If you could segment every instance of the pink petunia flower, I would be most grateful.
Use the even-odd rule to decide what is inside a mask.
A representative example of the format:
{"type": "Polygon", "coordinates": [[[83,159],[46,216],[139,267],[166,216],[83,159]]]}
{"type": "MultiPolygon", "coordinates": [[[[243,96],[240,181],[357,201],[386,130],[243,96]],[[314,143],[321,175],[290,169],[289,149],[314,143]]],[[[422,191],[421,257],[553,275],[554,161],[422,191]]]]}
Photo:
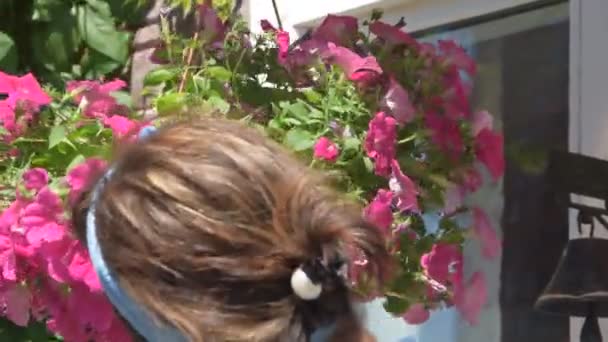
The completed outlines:
{"type": "Polygon", "coordinates": [[[337,45],[348,46],[352,46],[356,40],[358,35],[358,19],[351,16],[347,16],[327,15],[326,17],[319,27],[313,32],[312,37],[321,40],[331,42],[337,45]]]}
{"type": "Polygon", "coordinates": [[[391,77],[388,90],[381,101],[381,105],[387,108],[390,113],[395,117],[400,124],[404,124],[413,121],[416,112],[414,107],[409,98],[407,91],[393,78],[391,77]]]}
{"type": "Polygon", "coordinates": [[[482,254],[487,258],[493,259],[499,255],[502,248],[502,243],[495,229],[493,228],[487,215],[482,209],[475,207],[473,210],[473,219],[474,223],[473,230],[475,234],[481,243],[482,254]]]}
{"type": "Polygon", "coordinates": [[[414,38],[407,33],[403,31],[399,28],[393,25],[378,21],[375,21],[369,25],[370,32],[371,32],[390,46],[398,45],[402,45],[411,46],[416,48],[420,45],[414,38]]]}
{"type": "Polygon", "coordinates": [[[210,44],[221,42],[224,40],[226,32],[226,26],[219,17],[214,8],[211,0],[205,0],[204,3],[198,6],[198,27],[200,31],[200,39],[204,42],[210,44]]]}
{"type": "Polygon", "coordinates": [[[409,324],[418,325],[426,322],[430,317],[430,313],[423,303],[417,303],[410,306],[409,310],[401,317],[409,324]]]}
{"type": "Polygon", "coordinates": [[[374,56],[361,57],[350,49],[329,43],[326,58],[330,64],[336,65],[340,67],[351,81],[362,87],[370,86],[379,80],[383,71],[374,56]]]}
{"type": "Polygon", "coordinates": [[[449,118],[441,116],[433,112],[427,112],[425,118],[426,126],[430,129],[432,142],[438,146],[440,150],[446,154],[450,159],[454,161],[458,160],[464,151],[464,144],[460,130],[457,122],[449,118]]]}
{"type": "Polygon", "coordinates": [[[107,163],[103,160],[95,158],[90,158],[70,170],[66,176],[66,181],[70,189],[68,197],[70,202],[73,205],[78,199],[82,193],[84,191],[88,189],[93,181],[106,170],[107,163]]]}
{"type": "Polygon", "coordinates": [[[389,182],[390,187],[395,196],[397,208],[402,211],[419,211],[417,196],[419,193],[417,186],[409,177],[402,172],[397,160],[393,160],[391,163],[392,176],[389,182]]]}
{"type": "Polygon", "coordinates": [[[287,60],[290,41],[289,33],[285,31],[281,30],[279,30],[276,35],[276,40],[278,47],[278,59],[279,63],[284,64],[287,60]]]}
{"type": "Polygon", "coordinates": [[[440,283],[445,284],[448,282],[454,283],[459,279],[460,275],[456,266],[462,265],[462,254],[459,247],[453,244],[439,243],[433,245],[431,251],[422,255],[421,260],[421,265],[424,270],[426,275],[440,283]]]}
{"type": "Polygon", "coordinates": [[[504,151],[503,150],[504,143],[502,135],[486,128],[478,132],[480,133],[476,136],[475,147],[475,155],[487,168],[495,181],[502,177],[505,167],[504,151]]]}
{"type": "Polygon", "coordinates": [[[25,287],[18,284],[12,284],[0,293],[0,304],[6,308],[5,315],[10,321],[19,326],[26,327],[30,319],[30,308],[31,306],[30,301],[31,295],[29,290],[25,287]]]}
{"type": "Polygon", "coordinates": [[[364,215],[367,220],[373,224],[385,234],[390,234],[390,227],[393,221],[393,214],[391,208],[393,196],[393,192],[383,189],[379,189],[375,197],[364,210],[364,215]]]}
{"type": "Polygon", "coordinates": [[[47,185],[49,181],[49,177],[48,173],[45,169],[41,168],[34,168],[25,172],[22,177],[24,182],[25,187],[30,190],[38,191],[47,185]]]}
{"type": "Polygon", "coordinates": [[[476,64],[474,60],[469,56],[462,46],[458,45],[454,40],[442,40],[438,42],[439,49],[446,64],[455,68],[459,70],[462,70],[472,76],[476,74],[476,64]]]}
{"type": "Polygon", "coordinates": [[[364,144],[364,148],[368,156],[374,160],[375,172],[377,175],[386,177],[390,176],[392,170],[391,163],[395,156],[396,132],[397,123],[395,119],[387,115],[383,112],[378,112],[369,123],[369,127],[364,144]]]}
{"type": "Polygon", "coordinates": [[[473,136],[477,136],[482,130],[487,129],[493,130],[493,117],[489,112],[485,111],[479,111],[473,114],[472,132],[473,136]]]}
{"type": "Polygon", "coordinates": [[[20,105],[24,106],[34,111],[38,111],[40,107],[48,104],[51,102],[51,98],[44,91],[34,76],[30,73],[20,77],[10,75],[0,72],[0,93],[8,94],[7,104],[12,108],[15,109],[20,105]]]}
{"type": "Polygon", "coordinates": [[[314,146],[314,158],[321,159],[330,162],[335,162],[339,155],[339,150],[335,143],[329,139],[325,137],[320,137],[314,146]]]}
{"type": "Polygon", "coordinates": [[[105,83],[101,83],[97,81],[71,81],[67,82],[66,91],[75,93],[74,98],[76,103],[83,106],[83,112],[86,117],[93,118],[103,118],[115,115],[123,115],[128,113],[128,107],[118,104],[117,100],[110,93],[123,89],[127,84],[121,80],[115,80],[105,83]]]}
{"type": "Polygon", "coordinates": [[[139,121],[132,120],[127,117],[120,115],[116,115],[104,118],[103,121],[104,125],[112,130],[114,137],[119,138],[124,138],[130,136],[134,136],[140,128],[141,124],[139,121]]]}

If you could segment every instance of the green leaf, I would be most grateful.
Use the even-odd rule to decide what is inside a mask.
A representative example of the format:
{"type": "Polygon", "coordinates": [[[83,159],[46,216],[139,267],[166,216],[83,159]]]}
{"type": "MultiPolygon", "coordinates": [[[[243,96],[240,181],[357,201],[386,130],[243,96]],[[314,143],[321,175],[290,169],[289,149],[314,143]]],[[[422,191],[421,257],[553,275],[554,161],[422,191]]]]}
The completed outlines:
{"type": "Polygon", "coordinates": [[[344,140],[343,147],[344,151],[353,150],[358,150],[360,146],[360,142],[359,139],[353,137],[349,137],[344,140]]]}
{"type": "Polygon", "coordinates": [[[85,161],[85,157],[81,154],[79,154],[70,162],[66,169],[66,172],[70,170],[74,167],[84,162],[85,161]]]}
{"type": "Polygon", "coordinates": [[[221,66],[213,66],[207,68],[207,72],[209,76],[218,80],[223,81],[228,81],[232,78],[232,73],[228,70],[225,68],[221,66]]]}
{"type": "Polygon", "coordinates": [[[303,92],[307,100],[312,103],[320,103],[323,98],[321,94],[311,89],[308,89],[303,92]]]}
{"type": "Polygon", "coordinates": [[[77,14],[78,28],[80,33],[87,45],[91,48],[112,59],[117,62],[124,63],[128,57],[130,36],[128,33],[118,31],[115,25],[113,18],[100,13],[89,5],[78,6],[77,14]]]}
{"type": "Polygon", "coordinates": [[[49,149],[53,148],[54,147],[63,141],[66,137],[67,131],[65,127],[60,125],[52,127],[49,136],[49,149]]]}
{"type": "Polygon", "coordinates": [[[85,54],[81,60],[82,68],[82,72],[85,78],[95,79],[99,79],[123,66],[122,62],[118,62],[111,58],[93,49],[89,49],[85,54]]]}
{"type": "Polygon", "coordinates": [[[404,299],[391,296],[387,296],[383,306],[387,312],[394,314],[401,314],[405,312],[411,304],[406,300],[404,299]]]}
{"type": "Polygon", "coordinates": [[[132,99],[130,93],[126,91],[118,91],[110,93],[112,94],[110,95],[115,98],[118,103],[125,106],[130,107],[133,105],[132,99]]]}
{"type": "Polygon", "coordinates": [[[18,63],[18,57],[16,47],[14,41],[6,34],[0,31],[0,70],[12,72],[16,70],[18,63]]]}
{"type": "Polygon", "coordinates": [[[310,148],[314,145],[315,141],[314,136],[309,132],[304,130],[298,129],[293,129],[288,131],[286,135],[284,140],[284,144],[290,148],[295,151],[301,151],[306,150],[310,148]]]}
{"type": "Polygon", "coordinates": [[[144,85],[149,86],[153,86],[158,85],[171,80],[175,78],[175,73],[172,71],[164,68],[161,68],[150,71],[144,78],[144,85]]]}
{"type": "Polygon", "coordinates": [[[184,93],[169,93],[157,98],[156,103],[156,108],[160,116],[174,114],[183,110],[186,105],[186,101],[187,97],[184,93]]]}
{"type": "Polygon", "coordinates": [[[44,3],[38,4],[38,8],[48,20],[38,22],[31,34],[32,43],[32,53],[36,63],[43,65],[46,70],[50,71],[54,74],[71,71],[73,64],[77,62],[77,50],[81,42],[77,30],[77,24],[76,19],[71,12],[71,5],[65,2],[45,1],[44,3]]]}
{"type": "Polygon", "coordinates": [[[223,114],[227,114],[230,109],[230,104],[220,97],[214,96],[209,98],[207,102],[212,105],[213,108],[218,110],[223,114]]]}

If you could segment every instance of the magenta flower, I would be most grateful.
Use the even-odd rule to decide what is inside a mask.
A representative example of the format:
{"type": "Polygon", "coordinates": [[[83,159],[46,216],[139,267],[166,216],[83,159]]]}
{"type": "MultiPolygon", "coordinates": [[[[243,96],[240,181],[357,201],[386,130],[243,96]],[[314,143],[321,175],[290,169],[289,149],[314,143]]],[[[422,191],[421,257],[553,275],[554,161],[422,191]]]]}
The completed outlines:
{"type": "Polygon", "coordinates": [[[381,101],[382,105],[387,108],[390,113],[395,117],[400,124],[404,124],[413,121],[416,111],[410,100],[407,92],[395,79],[391,77],[388,90],[381,101]]]}
{"type": "Polygon", "coordinates": [[[357,39],[358,33],[358,22],[357,18],[350,16],[327,15],[326,17],[319,27],[313,32],[312,37],[321,40],[344,46],[352,46],[357,39]]]}
{"type": "Polygon", "coordinates": [[[415,39],[405,32],[396,26],[390,25],[379,21],[375,21],[369,25],[370,32],[371,32],[390,46],[401,45],[411,46],[416,48],[420,45],[415,39]]]}
{"type": "Polygon", "coordinates": [[[89,188],[92,182],[105,171],[107,164],[104,160],[94,158],[90,158],[83,163],[71,169],[66,176],[66,182],[70,189],[69,196],[69,202],[73,205],[79,198],[82,193],[89,188]]]}
{"type": "Polygon", "coordinates": [[[487,215],[482,209],[475,207],[473,210],[473,219],[474,223],[473,230],[475,234],[481,243],[481,248],[483,256],[487,258],[494,259],[499,255],[502,248],[502,244],[495,229],[493,228],[487,215]]]}
{"type": "Polygon", "coordinates": [[[418,189],[414,182],[406,175],[401,171],[400,166],[397,160],[392,160],[391,164],[392,176],[389,182],[391,190],[395,196],[397,208],[402,211],[420,211],[418,204],[417,197],[419,193],[418,189]]]}
{"type": "Polygon", "coordinates": [[[47,187],[45,187],[39,191],[35,198],[35,200],[27,205],[22,211],[20,221],[21,225],[25,230],[27,232],[31,230],[43,229],[44,226],[62,221],[64,211],[61,198],[47,187]]]}
{"type": "Polygon", "coordinates": [[[0,293],[0,305],[6,308],[5,316],[16,325],[24,327],[28,324],[30,318],[31,296],[30,291],[25,287],[19,284],[11,284],[0,293]]]}
{"type": "Polygon", "coordinates": [[[426,125],[430,130],[432,142],[453,161],[458,160],[464,151],[464,145],[459,127],[457,122],[446,117],[443,117],[433,112],[426,113],[425,119],[426,125]]]}
{"type": "Polygon", "coordinates": [[[267,20],[266,19],[262,19],[260,22],[260,26],[263,31],[266,32],[275,32],[277,31],[275,27],[267,20]]]}
{"type": "Polygon", "coordinates": [[[364,144],[364,148],[368,156],[374,160],[375,172],[377,175],[387,177],[390,175],[392,170],[391,163],[395,156],[396,132],[397,123],[395,119],[387,115],[383,112],[378,112],[375,116],[369,123],[369,129],[364,144]]]}
{"type": "Polygon", "coordinates": [[[401,317],[409,324],[416,325],[424,323],[430,318],[430,313],[423,303],[417,303],[410,306],[409,310],[401,317]]]}
{"type": "Polygon", "coordinates": [[[329,43],[329,48],[326,55],[328,62],[338,66],[342,69],[349,79],[358,85],[364,87],[370,86],[379,80],[382,70],[374,56],[361,57],[357,54],[349,49],[344,47],[338,46],[332,43],[329,43]]]}
{"type": "Polygon", "coordinates": [[[71,246],[65,258],[67,262],[68,272],[73,281],[85,284],[91,292],[98,293],[102,292],[102,287],[98,277],[90,260],[90,257],[87,250],[82,245],[79,241],[74,241],[71,246]]]}
{"type": "Polygon", "coordinates": [[[472,128],[472,132],[473,136],[477,136],[482,130],[487,129],[493,130],[493,117],[489,112],[485,111],[479,111],[474,114],[473,119],[472,128]]]}
{"type": "Polygon", "coordinates": [[[393,214],[391,208],[393,196],[393,192],[383,189],[379,189],[375,197],[364,210],[364,215],[367,220],[381,230],[383,233],[388,234],[390,233],[389,229],[393,221],[393,214]]]}
{"type": "Polygon", "coordinates": [[[22,177],[24,182],[25,187],[30,190],[38,191],[47,185],[49,181],[49,177],[48,173],[45,169],[41,168],[34,168],[25,172],[22,177]]]}
{"type": "Polygon", "coordinates": [[[114,136],[119,139],[124,138],[130,136],[134,136],[140,128],[141,124],[140,122],[132,120],[127,117],[119,115],[115,115],[113,116],[104,118],[103,121],[104,125],[112,130],[114,136]]]}
{"type": "Polygon", "coordinates": [[[421,265],[425,272],[425,274],[440,283],[445,284],[448,282],[455,283],[460,277],[457,266],[462,264],[462,254],[459,247],[453,244],[439,243],[433,245],[431,251],[422,255],[421,260],[421,265]]]}
{"type": "Polygon", "coordinates": [[[205,0],[204,3],[198,6],[199,34],[200,39],[205,43],[213,44],[223,41],[226,33],[226,27],[213,8],[212,0],[205,0]]]}
{"type": "Polygon", "coordinates": [[[84,106],[83,110],[85,116],[91,118],[103,118],[114,115],[124,115],[129,111],[126,106],[118,104],[117,100],[110,93],[123,89],[127,84],[121,80],[116,80],[105,83],[101,83],[97,81],[71,81],[67,82],[66,91],[75,93],[74,98],[76,103],[84,106]]]}
{"type": "Polygon", "coordinates": [[[475,326],[479,320],[479,316],[487,299],[487,289],[485,277],[481,272],[475,272],[466,285],[457,283],[454,288],[454,305],[468,323],[475,326]]]}
{"type": "Polygon", "coordinates": [[[476,137],[475,144],[475,155],[487,168],[495,181],[501,178],[505,168],[505,163],[503,147],[504,143],[502,135],[494,132],[491,130],[486,128],[481,130],[476,137]]]}
{"type": "Polygon", "coordinates": [[[43,90],[38,82],[33,75],[29,73],[21,77],[17,77],[0,72],[0,93],[8,94],[7,103],[11,108],[16,109],[19,105],[32,111],[37,112],[41,107],[50,103],[51,99],[43,90]]]}
{"type": "Polygon", "coordinates": [[[325,137],[320,137],[314,146],[314,156],[315,158],[324,160],[332,163],[336,161],[339,155],[339,150],[335,143],[329,139],[325,137]]]}
{"type": "Polygon", "coordinates": [[[281,30],[278,30],[276,36],[276,40],[278,48],[278,59],[279,63],[283,64],[286,62],[288,55],[290,40],[289,33],[285,31],[281,30]]]}
{"type": "Polygon", "coordinates": [[[439,48],[442,54],[443,59],[446,64],[460,70],[464,71],[472,76],[476,74],[476,64],[474,60],[470,57],[462,47],[452,40],[442,40],[438,42],[439,48]]]}

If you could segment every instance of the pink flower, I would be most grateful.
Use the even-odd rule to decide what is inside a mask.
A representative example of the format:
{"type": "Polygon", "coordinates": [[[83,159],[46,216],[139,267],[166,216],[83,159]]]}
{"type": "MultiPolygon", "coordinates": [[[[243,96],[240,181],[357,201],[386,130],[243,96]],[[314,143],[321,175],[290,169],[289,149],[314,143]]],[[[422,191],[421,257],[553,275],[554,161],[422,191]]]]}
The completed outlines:
{"type": "Polygon", "coordinates": [[[264,32],[275,32],[276,30],[276,29],[268,20],[264,19],[263,18],[260,22],[260,26],[264,32]]]}
{"type": "Polygon", "coordinates": [[[34,201],[28,204],[22,211],[20,221],[21,225],[25,230],[27,232],[32,229],[42,229],[43,226],[61,221],[63,216],[64,210],[60,197],[49,189],[47,186],[38,192],[34,201]]]}
{"type": "Polygon", "coordinates": [[[82,163],[70,170],[66,176],[66,181],[70,189],[69,196],[69,200],[72,206],[78,200],[82,193],[88,189],[93,181],[95,181],[97,177],[105,171],[107,163],[103,160],[94,158],[91,158],[82,163]]]}
{"type": "Polygon", "coordinates": [[[198,18],[199,22],[200,38],[203,42],[213,44],[223,41],[226,33],[226,27],[217,14],[213,7],[211,0],[205,0],[204,3],[198,6],[198,18]]]}
{"type": "Polygon", "coordinates": [[[464,198],[465,193],[464,192],[464,186],[453,184],[447,188],[446,188],[444,196],[444,207],[443,212],[446,214],[450,214],[454,212],[462,206],[464,198]]]}
{"type": "Polygon", "coordinates": [[[454,161],[458,160],[464,151],[464,145],[458,124],[459,123],[446,117],[443,117],[433,112],[426,113],[425,119],[426,125],[430,130],[432,142],[438,146],[440,150],[446,154],[450,159],[454,161]]]}
{"type": "Polygon", "coordinates": [[[430,313],[423,303],[417,303],[410,306],[408,310],[402,317],[408,324],[416,325],[421,324],[427,321],[430,317],[430,313]]]}
{"type": "Polygon", "coordinates": [[[339,150],[335,143],[329,139],[325,137],[320,137],[314,146],[314,158],[321,159],[330,162],[335,162],[339,155],[339,150]]]}
{"type": "Polygon", "coordinates": [[[487,215],[482,209],[475,207],[473,210],[473,215],[474,223],[473,230],[475,234],[481,242],[482,254],[487,258],[496,258],[499,254],[502,248],[502,244],[494,228],[493,228],[487,215]]]}
{"type": "Polygon", "coordinates": [[[365,208],[364,213],[365,218],[386,234],[388,234],[391,225],[393,221],[393,214],[391,209],[393,194],[392,192],[384,189],[380,189],[370,204],[365,208]]]}
{"type": "Polygon", "coordinates": [[[445,91],[442,97],[445,116],[450,119],[456,120],[470,117],[470,105],[469,100],[470,92],[470,88],[463,83],[458,74],[456,74],[451,77],[446,78],[444,82],[445,91]]]}
{"type": "Polygon", "coordinates": [[[104,125],[112,130],[113,134],[117,138],[123,138],[132,135],[136,134],[140,127],[140,123],[136,121],[132,120],[127,117],[119,115],[115,115],[113,116],[104,118],[103,121],[104,125]]]}
{"type": "Polygon", "coordinates": [[[384,107],[388,108],[389,111],[397,120],[401,124],[407,123],[413,120],[416,112],[414,107],[410,101],[407,91],[393,78],[391,78],[388,90],[381,102],[384,107]]]}
{"type": "Polygon", "coordinates": [[[288,54],[289,47],[290,41],[289,33],[285,31],[281,30],[277,32],[276,39],[278,47],[278,59],[279,63],[284,64],[287,58],[288,54]]]}
{"type": "Polygon", "coordinates": [[[335,45],[330,42],[326,56],[330,64],[334,64],[340,67],[351,81],[355,82],[357,85],[365,87],[373,84],[379,80],[379,76],[382,74],[382,70],[374,56],[360,57],[359,55],[347,48],[335,45]]]}
{"type": "Polygon", "coordinates": [[[466,72],[470,75],[476,75],[476,64],[474,60],[467,54],[465,50],[454,41],[452,40],[442,40],[437,43],[442,54],[446,64],[453,67],[466,72]]]}
{"type": "Polygon", "coordinates": [[[369,25],[370,32],[371,32],[391,46],[398,45],[405,45],[414,47],[418,47],[419,43],[412,37],[408,34],[397,27],[379,21],[375,21],[369,25]]]}
{"type": "Polygon", "coordinates": [[[503,147],[503,135],[496,133],[489,129],[485,128],[479,132],[476,138],[475,145],[475,154],[479,161],[485,165],[496,182],[503,175],[505,166],[503,147]]]}
{"type": "Polygon", "coordinates": [[[352,46],[357,39],[358,33],[358,22],[357,18],[350,16],[327,15],[326,17],[319,27],[313,32],[312,37],[318,39],[334,43],[335,44],[345,46],[352,46]]]}
{"type": "Polygon", "coordinates": [[[13,76],[0,72],[0,93],[9,94],[7,102],[11,108],[16,109],[20,104],[34,111],[38,111],[40,107],[48,104],[51,102],[51,98],[45,93],[38,82],[33,75],[29,73],[21,77],[13,76]]]}
{"type": "Polygon", "coordinates": [[[34,226],[27,230],[26,234],[26,238],[29,244],[34,247],[39,247],[46,243],[53,243],[62,241],[66,236],[67,231],[66,227],[55,222],[50,222],[43,225],[38,225],[34,226]]]}
{"type": "Polygon", "coordinates": [[[5,307],[5,316],[16,325],[24,327],[28,324],[30,317],[30,293],[26,287],[17,284],[8,286],[10,287],[0,294],[0,304],[5,307]]]}
{"type": "Polygon", "coordinates": [[[113,308],[106,297],[100,292],[92,292],[85,286],[78,285],[76,286],[72,286],[70,295],[67,302],[67,309],[71,312],[76,313],[75,317],[83,327],[89,326],[94,327],[95,330],[103,332],[109,330],[113,322],[114,315],[113,308]],[[96,308],[93,310],[90,308],[96,308]]]}
{"type": "Polygon", "coordinates": [[[487,299],[487,290],[485,277],[479,272],[475,272],[470,279],[466,286],[462,284],[456,284],[454,291],[454,304],[463,317],[469,324],[474,325],[478,324],[480,314],[487,299]]]}
{"type": "Polygon", "coordinates": [[[482,130],[487,129],[493,130],[493,117],[489,112],[485,111],[478,111],[473,115],[472,132],[473,136],[477,136],[482,130]]]}
{"type": "Polygon", "coordinates": [[[391,173],[391,163],[395,156],[396,132],[396,128],[397,124],[394,118],[388,116],[383,112],[378,112],[375,116],[369,123],[369,129],[364,144],[364,148],[368,156],[374,160],[375,169],[375,173],[380,176],[388,177],[391,173]]]}
{"type": "Polygon", "coordinates": [[[397,200],[396,207],[402,211],[419,211],[417,196],[419,193],[416,185],[410,178],[401,171],[399,164],[397,160],[391,161],[392,176],[389,182],[391,190],[394,194],[397,200]]]}
{"type": "Polygon", "coordinates": [[[23,178],[25,186],[28,190],[33,190],[38,191],[47,185],[49,181],[49,176],[46,170],[42,168],[36,168],[28,170],[24,173],[23,178]]]}
{"type": "Polygon", "coordinates": [[[91,292],[98,293],[102,291],[102,286],[92,264],[87,250],[82,245],[79,241],[74,241],[66,257],[68,270],[69,274],[73,280],[85,284],[91,292]]]}
{"type": "Polygon", "coordinates": [[[466,190],[466,191],[473,192],[477,191],[481,186],[483,181],[482,177],[478,171],[478,170],[472,168],[468,170],[464,176],[463,185],[466,190]]]}
{"type": "Polygon", "coordinates": [[[453,244],[439,243],[433,245],[431,251],[422,255],[421,260],[421,265],[427,275],[433,279],[445,285],[448,281],[453,282],[459,278],[459,275],[457,271],[457,266],[462,264],[462,255],[459,247],[453,244]]]}
{"type": "Polygon", "coordinates": [[[120,115],[128,113],[128,107],[118,104],[117,100],[110,94],[127,86],[123,80],[116,80],[105,83],[101,83],[97,81],[69,81],[66,88],[68,92],[75,92],[74,98],[76,103],[84,106],[84,116],[91,118],[103,118],[118,114],[120,115]]]}

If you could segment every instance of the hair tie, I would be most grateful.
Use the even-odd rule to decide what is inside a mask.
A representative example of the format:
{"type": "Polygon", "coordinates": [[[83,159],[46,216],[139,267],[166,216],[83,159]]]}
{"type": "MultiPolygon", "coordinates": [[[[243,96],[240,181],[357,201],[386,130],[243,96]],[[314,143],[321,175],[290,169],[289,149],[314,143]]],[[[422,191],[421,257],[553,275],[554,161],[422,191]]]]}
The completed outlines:
{"type": "Polygon", "coordinates": [[[299,298],[307,301],[316,300],[321,296],[323,289],[323,284],[326,280],[331,278],[338,279],[345,279],[345,269],[346,263],[341,259],[337,259],[327,265],[320,259],[315,259],[302,264],[292,273],[291,280],[291,286],[294,292],[299,298]]]}

